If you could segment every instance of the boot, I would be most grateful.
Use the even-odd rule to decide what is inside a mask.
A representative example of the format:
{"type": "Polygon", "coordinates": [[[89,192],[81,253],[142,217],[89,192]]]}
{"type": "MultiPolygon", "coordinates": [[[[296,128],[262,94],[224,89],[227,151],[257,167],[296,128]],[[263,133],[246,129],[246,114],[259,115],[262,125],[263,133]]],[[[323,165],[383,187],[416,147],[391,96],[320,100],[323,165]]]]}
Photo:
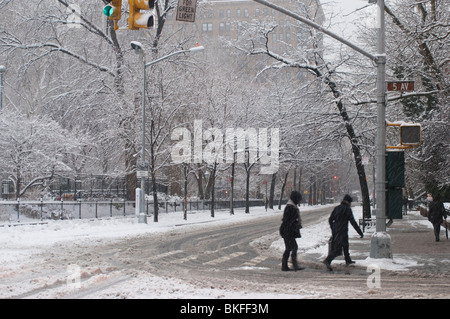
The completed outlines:
{"type": "Polygon", "coordinates": [[[306,269],[304,267],[300,267],[298,264],[297,257],[298,256],[294,255],[292,257],[292,262],[294,269],[294,271],[306,269]]]}
{"type": "Polygon", "coordinates": [[[293,270],[288,267],[288,259],[283,256],[282,262],[282,266],[281,270],[284,271],[290,271],[293,270]]]}
{"type": "Polygon", "coordinates": [[[333,271],[333,269],[332,269],[330,261],[329,261],[327,257],[323,262],[329,271],[333,271]]]}
{"type": "Polygon", "coordinates": [[[351,266],[349,265],[355,264],[355,261],[354,261],[350,259],[348,260],[346,260],[346,266],[351,266]]]}

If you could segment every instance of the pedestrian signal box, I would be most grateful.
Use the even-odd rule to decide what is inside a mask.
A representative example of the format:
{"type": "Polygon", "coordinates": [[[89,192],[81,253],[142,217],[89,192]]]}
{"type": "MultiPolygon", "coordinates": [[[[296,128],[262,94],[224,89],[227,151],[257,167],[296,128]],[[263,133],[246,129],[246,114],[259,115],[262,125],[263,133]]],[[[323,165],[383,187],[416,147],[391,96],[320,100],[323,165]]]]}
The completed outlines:
{"type": "Polygon", "coordinates": [[[407,124],[405,125],[401,125],[400,128],[400,144],[403,145],[407,145],[416,146],[421,144],[421,126],[417,124],[411,125],[407,124]]]}
{"type": "Polygon", "coordinates": [[[421,125],[419,124],[407,123],[400,121],[401,122],[387,123],[387,127],[398,127],[400,131],[399,136],[400,141],[399,145],[395,146],[386,146],[387,149],[410,149],[421,144],[421,125]]]}

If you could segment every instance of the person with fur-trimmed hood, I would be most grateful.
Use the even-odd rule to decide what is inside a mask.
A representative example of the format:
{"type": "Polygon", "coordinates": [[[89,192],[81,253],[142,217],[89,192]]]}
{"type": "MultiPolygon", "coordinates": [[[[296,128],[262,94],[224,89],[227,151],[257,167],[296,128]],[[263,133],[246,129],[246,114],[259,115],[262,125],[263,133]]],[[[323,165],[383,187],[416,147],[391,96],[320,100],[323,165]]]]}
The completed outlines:
{"type": "Polygon", "coordinates": [[[285,207],[282,220],[282,223],[280,227],[280,235],[284,240],[285,246],[285,250],[282,257],[282,271],[288,271],[293,270],[288,267],[288,260],[290,255],[291,255],[293,266],[295,271],[305,269],[298,265],[297,258],[298,245],[295,239],[301,237],[300,233],[300,229],[302,228],[300,213],[299,209],[297,205],[301,202],[302,198],[301,194],[297,191],[291,191],[290,199],[285,207]]]}
{"type": "Polygon", "coordinates": [[[363,239],[363,233],[354,218],[351,206],[353,200],[351,196],[347,194],[339,206],[335,207],[329,218],[329,222],[332,233],[332,237],[330,240],[330,247],[328,256],[323,262],[326,266],[328,270],[332,271],[331,263],[334,258],[341,255],[343,251],[347,266],[356,262],[351,260],[349,252],[348,229],[348,223],[350,222],[353,227],[363,239]]]}

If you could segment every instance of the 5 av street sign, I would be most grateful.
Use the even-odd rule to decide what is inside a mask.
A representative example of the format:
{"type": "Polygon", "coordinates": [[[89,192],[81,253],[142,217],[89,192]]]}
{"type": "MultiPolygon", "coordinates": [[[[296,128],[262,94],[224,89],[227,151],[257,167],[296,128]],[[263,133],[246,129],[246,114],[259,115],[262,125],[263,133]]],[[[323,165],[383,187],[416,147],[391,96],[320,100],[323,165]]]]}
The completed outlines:
{"type": "Polygon", "coordinates": [[[414,81],[388,81],[387,84],[387,90],[390,91],[414,91],[414,81]]]}

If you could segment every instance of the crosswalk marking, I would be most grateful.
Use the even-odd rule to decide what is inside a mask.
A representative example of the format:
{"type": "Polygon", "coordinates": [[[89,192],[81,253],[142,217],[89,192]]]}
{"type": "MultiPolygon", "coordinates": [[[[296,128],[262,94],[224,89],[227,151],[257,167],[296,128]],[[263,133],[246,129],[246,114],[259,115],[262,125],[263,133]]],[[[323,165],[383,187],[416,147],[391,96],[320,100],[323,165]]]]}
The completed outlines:
{"type": "Polygon", "coordinates": [[[243,266],[255,266],[255,265],[259,264],[267,259],[267,257],[263,256],[258,256],[244,263],[243,266]]]}
{"type": "Polygon", "coordinates": [[[242,255],[246,254],[246,252],[236,252],[229,255],[220,257],[221,258],[214,259],[208,262],[204,263],[204,265],[215,265],[220,263],[225,262],[231,259],[236,258],[242,255]]]}
{"type": "Polygon", "coordinates": [[[171,251],[157,255],[155,255],[148,258],[151,259],[159,259],[167,257],[173,255],[185,252],[182,250],[174,250],[176,251],[171,251]]]}
{"type": "Polygon", "coordinates": [[[174,262],[178,263],[182,263],[181,264],[189,261],[194,260],[198,258],[198,255],[190,255],[192,256],[188,256],[184,258],[179,259],[174,262]]]}
{"type": "MultiPolygon", "coordinates": [[[[225,262],[243,255],[247,254],[247,252],[235,252],[228,255],[223,256],[203,263],[203,265],[216,265],[225,262]]],[[[178,254],[185,253],[185,251],[181,250],[175,250],[152,256],[148,259],[152,260],[159,259],[163,259],[170,256],[178,254]]],[[[257,256],[249,260],[242,264],[242,266],[255,266],[265,261],[269,257],[261,256],[257,256]]],[[[192,255],[174,260],[175,263],[180,264],[198,259],[201,255],[192,255]]],[[[210,255],[219,251],[220,250],[214,251],[205,251],[202,255],[210,255]]]]}

